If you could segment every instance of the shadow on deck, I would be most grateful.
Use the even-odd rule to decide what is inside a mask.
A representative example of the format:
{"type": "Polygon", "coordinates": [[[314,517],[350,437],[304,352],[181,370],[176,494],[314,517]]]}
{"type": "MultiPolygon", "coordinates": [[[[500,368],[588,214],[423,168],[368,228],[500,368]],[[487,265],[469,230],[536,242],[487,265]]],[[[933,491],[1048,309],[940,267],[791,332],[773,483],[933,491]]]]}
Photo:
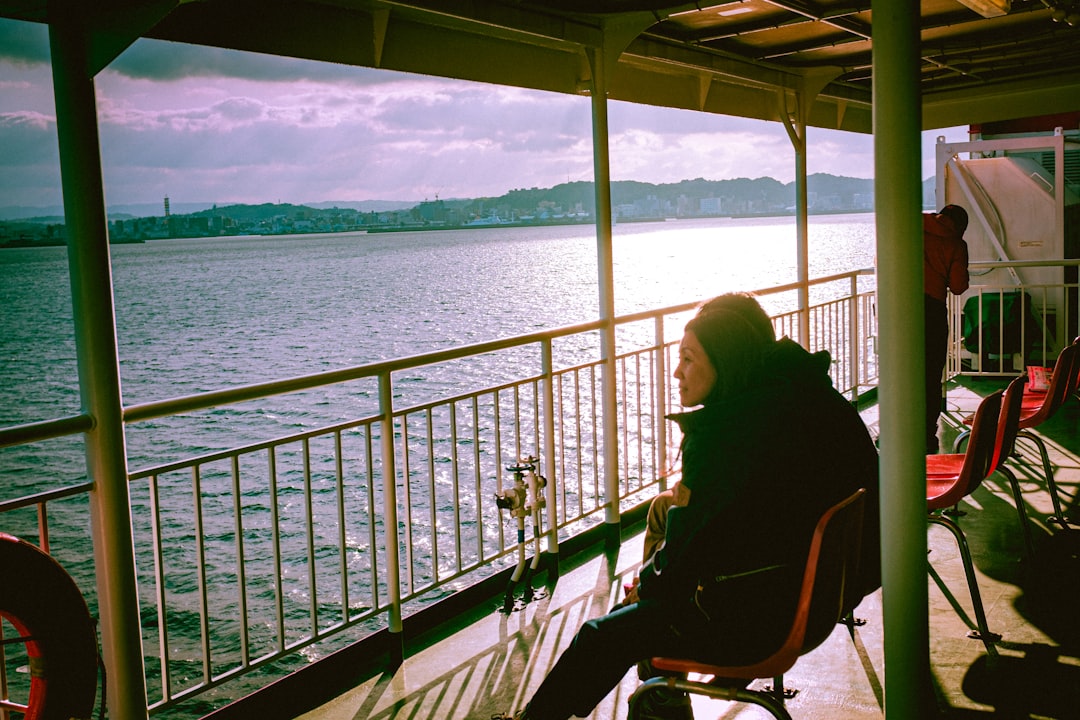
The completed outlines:
{"type": "MultiPolygon", "coordinates": [[[[936,525],[929,528],[930,561],[935,573],[929,574],[931,663],[942,717],[1080,718],[1080,526],[1068,532],[1046,522],[1051,509],[1036,448],[1022,440],[1018,460],[1012,461],[1032,523],[1036,556],[1027,560],[1009,482],[995,474],[960,508],[967,512],[959,521],[969,540],[991,631],[1002,634],[995,662],[988,657],[981,641],[967,637],[974,623],[962,565],[953,536],[936,525]]],[[[448,623],[408,642],[407,658],[397,670],[356,671],[344,690],[325,695],[330,701],[306,713],[266,711],[259,716],[321,720],[487,720],[493,712],[515,709],[523,705],[584,620],[603,613],[612,605],[623,582],[632,577],[641,556],[641,522],[624,532],[622,547],[605,550],[602,542],[562,563],[561,578],[523,609],[507,615],[499,611],[501,596],[459,613],[448,623]]],[[[856,612],[867,623],[851,631],[840,625],[826,643],[801,659],[784,680],[800,693],[787,704],[794,718],[881,718],[884,682],[881,591],[865,599],[856,612]]],[[[1080,480],[1080,404],[1072,399],[1040,432],[1049,447],[1067,509],[1080,520],[1077,491],[1080,480]]],[[[1005,384],[992,381],[966,381],[950,388],[943,449],[951,446],[962,417],[974,411],[980,397],[1005,384]]],[[[625,719],[628,698],[638,683],[633,669],[590,717],[594,720],[625,719]]],[[[768,714],[755,707],[694,698],[696,718],[765,718],[768,714]]],[[[871,427],[876,424],[873,408],[865,416],[871,427]]]]}

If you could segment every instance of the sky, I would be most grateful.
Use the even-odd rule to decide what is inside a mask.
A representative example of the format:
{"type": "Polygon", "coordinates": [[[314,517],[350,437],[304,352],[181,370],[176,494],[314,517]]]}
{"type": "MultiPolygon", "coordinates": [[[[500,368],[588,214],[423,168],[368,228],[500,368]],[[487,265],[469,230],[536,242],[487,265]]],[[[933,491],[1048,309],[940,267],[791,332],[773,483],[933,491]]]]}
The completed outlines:
{"type": "MultiPolygon", "coordinates": [[[[589,98],[140,39],[95,78],[105,192],[107,205],[172,202],[248,203],[383,200],[413,201],[501,195],[511,190],[593,179],[589,98]]],[[[667,184],[697,177],[713,180],[769,176],[786,183],[794,179],[794,153],[782,124],[616,102],[609,103],[611,179],[667,184]]],[[[47,30],[41,25],[0,19],[0,206],[48,207],[62,204],[47,30]]],[[[872,178],[873,149],[871,136],[809,128],[807,172],[872,178]]],[[[933,174],[933,139],[967,140],[965,127],[924,134],[923,179],[933,174]]]]}

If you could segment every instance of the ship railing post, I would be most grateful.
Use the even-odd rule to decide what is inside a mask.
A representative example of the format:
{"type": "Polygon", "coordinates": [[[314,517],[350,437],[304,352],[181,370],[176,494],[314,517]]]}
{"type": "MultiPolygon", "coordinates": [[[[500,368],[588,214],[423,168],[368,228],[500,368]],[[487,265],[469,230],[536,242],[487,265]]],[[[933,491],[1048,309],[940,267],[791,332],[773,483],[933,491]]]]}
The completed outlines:
{"type": "Polygon", "coordinates": [[[654,341],[656,349],[655,375],[656,391],[656,401],[654,423],[654,439],[657,456],[656,468],[659,476],[661,490],[666,490],[668,477],[667,444],[667,432],[666,417],[667,413],[666,352],[664,326],[664,318],[661,314],[654,319],[654,341]]]}
{"type": "Polygon", "coordinates": [[[391,635],[390,652],[392,666],[398,667],[404,660],[402,609],[400,582],[399,534],[397,509],[394,414],[393,409],[392,381],[390,370],[379,373],[379,403],[380,413],[384,519],[387,586],[389,595],[388,626],[391,635]]]}
{"type": "Polygon", "coordinates": [[[546,337],[542,342],[543,411],[544,447],[544,470],[547,482],[545,487],[548,525],[547,536],[547,549],[553,563],[558,562],[557,500],[556,483],[555,432],[556,432],[554,393],[555,381],[553,363],[552,338],[546,337]]]}

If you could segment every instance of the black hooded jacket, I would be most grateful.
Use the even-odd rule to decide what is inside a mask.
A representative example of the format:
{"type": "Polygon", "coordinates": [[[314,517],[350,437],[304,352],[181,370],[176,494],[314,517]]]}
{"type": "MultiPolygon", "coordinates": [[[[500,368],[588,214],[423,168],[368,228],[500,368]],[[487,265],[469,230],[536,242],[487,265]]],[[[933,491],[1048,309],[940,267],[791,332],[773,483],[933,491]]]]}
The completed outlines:
{"type": "Polygon", "coordinates": [[[854,407],[834,389],[827,373],[831,361],[827,352],[811,354],[786,337],[776,343],[764,359],[758,378],[742,392],[704,405],[701,409],[672,416],[683,430],[682,474],[692,491],[688,506],[670,509],[665,544],[642,570],[638,597],[671,606],[675,625],[696,626],[704,615],[710,628],[721,634],[741,633],[748,625],[756,625],[742,646],[752,657],[755,650],[747,644],[771,649],[775,640],[757,622],[773,625],[780,640],[789,626],[814,527],[823,512],[861,487],[867,489],[864,526],[864,563],[866,591],[878,586],[878,455],[870,435],[854,407]],[[699,584],[720,578],[724,589],[707,608],[692,605],[699,584]]]}

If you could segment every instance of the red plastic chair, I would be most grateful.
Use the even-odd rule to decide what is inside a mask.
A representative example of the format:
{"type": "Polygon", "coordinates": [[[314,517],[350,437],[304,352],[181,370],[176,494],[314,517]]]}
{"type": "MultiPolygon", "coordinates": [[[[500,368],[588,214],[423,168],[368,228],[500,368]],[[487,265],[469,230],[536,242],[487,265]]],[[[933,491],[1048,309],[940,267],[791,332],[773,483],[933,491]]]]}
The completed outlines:
{"type": "MultiPolygon", "coordinates": [[[[1080,388],[1080,338],[1077,338],[1059,354],[1052,372],[1050,386],[1045,392],[1024,388],[1016,436],[1004,459],[1008,459],[1015,452],[1015,438],[1023,437],[1033,442],[1039,450],[1047,486],[1055,512],[1047,520],[1067,528],[1070,521],[1064,514],[1059,492],[1044,441],[1036,434],[1030,431],[1053,416],[1069,397],[1080,388]]],[[[1012,483],[1018,507],[1022,505],[1019,492],[1019,487],[1010,471],[1008,475],[1012,483]]],[[[960,433],[954,445],[954,453],[966,437],[968,433],[960,433]]],[[[963,422],[970,425],[972,420],[969,416],[963,422]]],[[[1027,519],[1025,513],[1024,524],[1027,529],[1027,519]]],[[[1027,538],[1028,545],[1030,550],[1030,539],[1027,538]]]]}
{"type": "MultiPolygon", "coordinates": [[[[965,453],[926,455],[928,522],[946,527],[956,538],[963,564],[977,624],[970,636],[981,639],[992,657],[997,654],[992,644],[1001,637],[989,631],[969,547],[963,532],[956,522],[940,512],[955,505],[962,499],[972,493],[992,471],[996,437],[1002,405],[1002,391],[998,390],[984,398],[976,411],[965,453]]],[[[928,570],[936,577],[931,565],[928,570]]]]}
{"type": "Polygon", "coordinates": [[[1074,343],[1064,348],[1059,355],[1055,363],[1048,390],[1043,394],[1025,390],[1019,421],[1018,437],[1023,437],[1033,442],[1039,449],[1047,485],[1051,498],[1054,514],[1047,519],[1068,528],[1069,522],[1063,511],[1059,492],[1045,443],[1038,435],[1031,431],[1053,416],[1072,393],[1080,379],[1080,345],[1074,343]]]}
{"type": "Polygon", "coordinates": [[[793,666],[799,657],[815,648],[827,639],[839,621],[852,611],[859,600],[857,576],[860,553],[865,490],[861,489],[826,511],[818,522],[812,537],[795,616],[786,641],[774,654],[756,663],[742,666],[717,666],[683,659],[653,658],[652,664],[660,670],[715,676],[711,682],[692,681],[681,677],[654,677],[642,684],[630,697],[628,720],[637,720],[642,697],[659,688],[667,688],[714,698],[759,705],[781,720],[792,720],[784,705],[785,697],[782,675],[793,666]],[[774,678],[773,690],[754,690],[746,687],[753,679],[774,678]]]}
{"type": "MultiPolygon", "coordinates": [[[[1028,557],[1033,557],[1034,551],[1029,520],[1019,483],[1015,475],[1004,463],[1013,455],[1019,430],[1019,421],[1027,376],[1021,375],[1013,379],[1004,391],[989,471],[987,477],[996,472],[1002,473],[1009,482],[1017,509],[1028,557]]],[[[955,454],[968,437],[970,431],[965,431],[958,436],[954,444],[955,454]]],[[[965,418],[965,423],[970,423],[970,418],[965,418]]],[[[964,514],[959,511],[952,514],[964,514]]]]}

